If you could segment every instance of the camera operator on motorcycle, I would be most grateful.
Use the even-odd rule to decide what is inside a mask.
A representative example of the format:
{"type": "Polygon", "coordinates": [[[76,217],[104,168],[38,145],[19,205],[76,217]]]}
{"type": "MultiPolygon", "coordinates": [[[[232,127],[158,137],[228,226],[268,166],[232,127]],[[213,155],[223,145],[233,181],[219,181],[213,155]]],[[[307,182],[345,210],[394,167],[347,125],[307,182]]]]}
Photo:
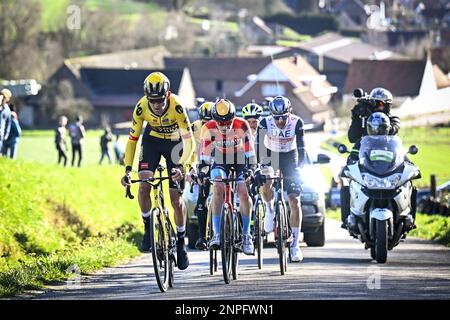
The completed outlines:
{"type": "MultiPolygon", "coordinates": [[[[390,114],[393,98],[391,92],[384,88],[378,87],[372,90],[368,96],[364,93],[362,89],[356,89],[353,96],[357,97],[357,104],[352,110],[352,121],[348,133],[348,138],[351,143],[355,143],[347,160],[347,165],[358,161],[358,156],[360,145],[360,141],[362,137],[367,135],[367,122],[369,117],[375,112],[382,112],[388,117],[390,124],[388,135],[396,135],[400,128],[400,119],[396,116],[390,114]]],[[[350,195],[349,186],[342,186],[341,191],[341,210],[342,228],[347,228],[347,218],[350,212],[350,195]]]]}

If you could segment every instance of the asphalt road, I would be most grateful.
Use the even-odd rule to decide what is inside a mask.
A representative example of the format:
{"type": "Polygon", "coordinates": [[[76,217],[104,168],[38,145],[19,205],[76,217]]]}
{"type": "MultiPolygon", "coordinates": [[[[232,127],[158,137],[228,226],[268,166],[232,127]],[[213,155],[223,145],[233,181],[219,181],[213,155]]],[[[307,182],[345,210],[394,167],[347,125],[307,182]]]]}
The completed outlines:
{"type": "Polygon", "coordinates": [[[226,286],[223,280],[219,263],[219,272],[213,276],[209,275],[209,256],[207,252],[189,251],[190,265],[187,270],[175,272],[175,287],[164,294],[160,292],[154,278],[150,254],[145,254],[124,265],[105,269],[88,276],[82,276],[79,282],[75,281],[50,287],[41,294],[36,294],[27,298],[40,299],[165,299],[171,300],[182,299],[247,299],[251,300],[280,299],[450,299],[450,248],[427,241],[410,238],[388,253],[388,263],[380,265],[370,259],[369,251],[364,250],[363,245],[357,240],[350,238],[337,221],[328,220],[326,226],[326,246],[317,248],[304,247],[304,262],[288,265],[287,275],[280,275],[275,247],[264,248],[264,268],[258,271],[255,257],[240,255],[239,279],[226,286]]]}

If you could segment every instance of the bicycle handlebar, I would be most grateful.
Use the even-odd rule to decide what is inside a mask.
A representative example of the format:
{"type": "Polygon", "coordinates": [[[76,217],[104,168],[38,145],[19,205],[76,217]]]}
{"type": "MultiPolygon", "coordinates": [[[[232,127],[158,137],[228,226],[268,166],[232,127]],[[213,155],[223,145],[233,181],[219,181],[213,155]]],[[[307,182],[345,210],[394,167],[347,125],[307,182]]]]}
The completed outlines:
{"type": "MultiPolygon", "coordinates": [[[[172,178],[167,176],[168,177],[151,177],[147,179],[140,179],[132,180],[128,181],[132,184],[137,183],[147,183],[153,187],[157,187],[163,180],[167,180],[172,178]],[[157,183],[153,182],[157,181],[157,183]]],[[[126,190],[126,194],[125,196],[131,199],[135,199],[131,192],[131,187],[127,185],[126,190]]],[[[181,194],[184,192],[181,189],[180,183],[179,181],[175,181],[175,183],[177,187],[177,191],[181,194]]]]}

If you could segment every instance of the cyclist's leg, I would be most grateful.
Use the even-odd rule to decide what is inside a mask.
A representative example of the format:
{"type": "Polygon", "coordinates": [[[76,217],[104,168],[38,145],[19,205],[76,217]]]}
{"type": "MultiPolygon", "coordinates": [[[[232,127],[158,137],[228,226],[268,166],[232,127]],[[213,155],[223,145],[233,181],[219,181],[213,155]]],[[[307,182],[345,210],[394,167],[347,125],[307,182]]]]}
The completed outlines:
{"type": "MultiPolygon", "coordinates": [[[[139,173],[139,179],[147,179],[153,176],[160,159],[160,154],[152,150],[155,142],[148,138],[144,138],[142,141],[139,159],[138,171],[139,173]]],[[[139,188],[138,199],[144,224],[144,237],[141,246],[141,250],[145,252],[150,250],[150,214],[151,204],[150,193],[151,187],[146,183],[140,183],[139,188]]]]}
{"type": "MultiPolygon", "coordinates": [[[[177,233],[177,263],[180,270],[186,269],[189,265],[189,260],[185,246],[186,222],[187,212],[183,197],[179,192],[176,184],[173,180],[169,180],[169,192],[174,213],[174,217],[177,233]]],[[[159,147],[160,152],[166,160],[167,170],[168,174],[171,175],[172,169],[176,167],[174,160],[178,163],[178,159],[172,159],[172,151],[180,145],[181,141],[177,141],[165,140],[160,142],[159,147]]],[[[184,178],[180,182],[180,189],[184,191],[184,185],[185,183],[184,178]]],[[[182,155],[178,154],[178,158],[182,155]]]]}
{"type": "Polygon", "coordinates": [[[195,245],[197,249],[201,249],[202,250],[206,249],[207,244],[205,239],[206,233],[207,212],[208,208],[207,209],[206,203],[209,193],[210,187],[210,183],[199,186],[199,193],[197,203],[194,212],[198,218],[199,230],[199,237],[195,245]]]}
{"type": "Polygon", "coordinates": [[[292,250],[292,261],[297,262],[303,260],[303,255],[299,246],[299,242],[302,220],[302,212],[300,199],[300,195],[302,190],[301,187],[300,178],[296,169],[297,159],[295,152],[291,153],[286,153],[280,160],[280,168],[284,176],[292,177],[284,181],[284,186],[287,192],[290,211],[290,223],[293,235],[292,250]]]}
{"type": "MultiPolygon", "coordinates": [[[[210,245],[215,245],[220,246],[219,236],[220,234],[220,228],[222,208],[224,202],[225,192],[225,184],[220,182],[214,182],[212,186],[213,190],[213,197],[211,205],[212,207],[212,222],[214,234],[214,238],[210,245]]],[[[228,168],[224,165],[213,164],[210,175],[211,179],[226,178],[229,172],[228,168]]]]}
{"type": "MultiPolygon", "coordinates": [[[[267,234],[273,231],[274,227],[274,218],[275,210],[274,201],[274,197],[273,180],[268,180],[263,184],[262,189],[262,199],[265,206],[264,226],[264,230],[267,234]]],[[[262,169],[262,173],[267,177],[271,178],[275,176],[273,167],[267,166],[262,169]]]]}
{"type": "Polygon", "coordinates": [[[240,202],[240,210],[242,222],[243,244],[243,250],[245,254],[254,254],[254,246],[252,238],[250,232],[251,212],[252,208],[252,201],[248,193],[248,189],[244,179],[244,174],[246,169],[244,165],[235,165],[236,172],[237,178],[242,180],[237,183],[237,191],[240,202]]]}

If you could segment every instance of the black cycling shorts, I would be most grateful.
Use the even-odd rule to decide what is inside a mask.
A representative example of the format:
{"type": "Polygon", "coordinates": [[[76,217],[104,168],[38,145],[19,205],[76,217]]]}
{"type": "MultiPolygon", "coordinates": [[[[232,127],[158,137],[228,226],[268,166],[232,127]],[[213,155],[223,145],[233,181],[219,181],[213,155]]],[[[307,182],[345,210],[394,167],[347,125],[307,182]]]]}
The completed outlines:
{"type": "Polygon", "coordinates": [[[299,176],[297,169],[298,157],[298,153],[296,150],[283,153],[276,153],[272,152],[270,156],[274,156],[278,157],[278,168],[274,163],[273,167],[275,173],[279,169],[282,173],[285,178],[283,182],[283,189],[287,192],[288,196],[290,194],[300,195],[301,191],[301,184],[299,176]]]}
{"type": "MultiPolygon", "coordinates": [[[[149,135],[148,125],[143,136],[140,153],[138,171],[152,171],[156,176],[156,169],[161,160],[161,156],[165,158],[166,162],[167,174],[170,175],[171,170],[179,164],[174,163],[172,156],[172,151],[175,147],[180,148],[179,144],[182,143],[182,140],[175,141],[167,139],[163,139],[155,137],[149,135]]],[[[176,189],[176,184],[170,178],[169,183],[169,188],[176,189]]],[[[181,190],[184,190],[185,180],[184,177],[180,183],[181,190]]],[[[180,159],[183,150],[181,149],[176,160],[180,159]]]]}

